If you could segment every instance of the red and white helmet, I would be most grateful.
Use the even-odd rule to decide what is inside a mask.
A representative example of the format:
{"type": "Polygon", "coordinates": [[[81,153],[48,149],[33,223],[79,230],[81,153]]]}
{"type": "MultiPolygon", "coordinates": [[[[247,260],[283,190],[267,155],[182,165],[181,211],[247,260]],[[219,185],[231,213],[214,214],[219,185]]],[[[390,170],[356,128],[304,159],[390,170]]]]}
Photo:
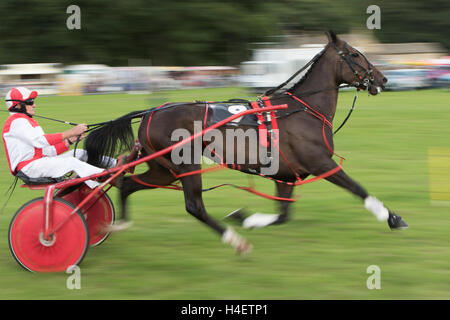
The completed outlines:
{"type": "Polygon", "coordinates": [[[5,98],[6,104],[8,111],[16,105],[29,99],[33,99],[37,97],[38,94],[37,91],[31,91],[28,89],[24,87],[15,87],[17,88],[13,88],[7,93],[5,98]]]}

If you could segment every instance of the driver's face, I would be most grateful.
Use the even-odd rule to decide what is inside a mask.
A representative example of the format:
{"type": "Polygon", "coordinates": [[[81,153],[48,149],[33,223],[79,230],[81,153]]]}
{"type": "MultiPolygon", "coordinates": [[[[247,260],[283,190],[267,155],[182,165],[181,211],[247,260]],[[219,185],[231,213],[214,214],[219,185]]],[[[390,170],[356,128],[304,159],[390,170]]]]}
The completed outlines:
{"type": "Polygon", "coordinates": [[[26,105],[26,112],[31,115],[35,115],[35,103],[32,104],[34,105],[26,105]]]}

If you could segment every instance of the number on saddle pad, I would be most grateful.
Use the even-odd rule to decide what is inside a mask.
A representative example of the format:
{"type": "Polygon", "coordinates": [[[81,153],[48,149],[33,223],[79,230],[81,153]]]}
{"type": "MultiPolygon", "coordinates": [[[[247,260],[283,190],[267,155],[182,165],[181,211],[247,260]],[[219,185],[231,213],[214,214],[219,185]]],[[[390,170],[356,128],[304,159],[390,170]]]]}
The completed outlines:
{"type": "MultiPolygon", "coordinates": [[[[247,103],[238,102],[240,103],[219,102],[221,103],[212,103],[208,105],[208,111],[211,115],[208,122],[208,127],[241,112],[248,110],[253,108],[247,103]]],[[[249,126],[258,126],[257,117],[253,114],[247,114],[232,121],[224,125],[227,126],[234,126],[238,125],[249,126]]]]}

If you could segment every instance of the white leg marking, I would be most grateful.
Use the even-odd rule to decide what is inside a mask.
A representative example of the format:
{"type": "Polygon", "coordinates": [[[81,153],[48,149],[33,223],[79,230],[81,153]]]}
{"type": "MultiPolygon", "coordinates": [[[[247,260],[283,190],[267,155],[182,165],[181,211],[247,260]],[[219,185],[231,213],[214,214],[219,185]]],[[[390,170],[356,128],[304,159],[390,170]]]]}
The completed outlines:
{"type": "Polygon", "coordinates": [[[225,232],[223,233],[222,238],[222,242],[229,244],[233,247],[236,248],[245,240],[231,228],[227,228],[225,232]]]}
{"type": "Polygon", "coordinates": [[[256,213],[244,219],[243,226],[245,228],[261,228],[271,224],[277,220],[279,216],[278,214],[270,214],[256,213]]]}
{"type": "Polygon", "coordinates": [[[237,250],[238,253],[243,254],[250,253],[252,250],[252,245],[248,243],[245,239],[238,234],[231,228],[227,228],[225,232],[223,233],[222,238],[222,242],[230,245],[237,250]]]}
{"type": "Polygon", "coordinates": [[[369,196],[365,199],[364,204],[366,209],[374,214],[379,221],[387,221],[387,220],[389,216],[389,211],[383,204],[383,203],[376,198],[372,196],[369,196]]]}

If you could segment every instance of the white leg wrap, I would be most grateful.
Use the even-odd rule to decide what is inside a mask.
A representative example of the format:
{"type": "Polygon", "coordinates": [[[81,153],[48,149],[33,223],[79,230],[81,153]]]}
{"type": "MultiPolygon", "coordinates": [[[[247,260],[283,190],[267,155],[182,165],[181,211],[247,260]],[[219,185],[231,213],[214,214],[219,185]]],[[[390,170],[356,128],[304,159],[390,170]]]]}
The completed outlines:
{"type": "Polygon", "coordinates": [[[389,216],[389,211],[383,204],[383,203],[376,198],[372,196],[369,196],[365,199],[364,204],[366,209],[374,214],[379,221],[387,221],[387,220],[389,216]]]}
{"type": "Polygon", "coordinates": [[[259,228],[264,227],[271,224],[277,220],[279,216],[278,214],[270,214],[256,213],[246,218],[243,222],[243,227],[246,228],[259,228]]]}
{"type": "Polygon", "coordinates": [[[230,244],[232,247],[237,248],[244,242],[245,242],[244,238],[242,237],[238,234],[231,228],[227,228],[225,232],[223,233],[222,238],[222,242],[228,244],[230,244]]]}

